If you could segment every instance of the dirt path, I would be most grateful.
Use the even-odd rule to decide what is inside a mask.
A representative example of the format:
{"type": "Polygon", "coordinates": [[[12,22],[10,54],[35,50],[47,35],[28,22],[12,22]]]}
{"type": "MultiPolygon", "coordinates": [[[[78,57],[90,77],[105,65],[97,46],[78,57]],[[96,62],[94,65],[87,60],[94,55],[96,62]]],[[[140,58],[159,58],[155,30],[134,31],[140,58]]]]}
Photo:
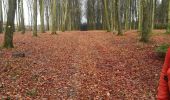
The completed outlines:
{"type": "MultiPolygon", "coordinates": [[[[91,31],[89,32],[70,32],[60,33],[57,35],[43,34],[39,34],[38,38],[31,37],[31,34],[21,35],[16,34],[14,40],[15,44],[15,48],[11,50],[0,50],[0,53],[3,54],[0,58],[0,97],[6,96],[10,96],[12,98],[42,99],[57,100],[139,100],[154,100],[156,95],[157,84],[159,77],[159,73],[161,69],[162,61],[158,59],[154,51],[154,46],[160,43],[165,42],[157,38],[153,38],[154,43],[147,44],[142,44],[138,42],[137,36],[137,32],[128,32],[124,35],[126,36],[118,37],[111,33],[107,33],[102,31],[91,31]],[[26,54],[26,58],[16,58],[10,57],[11,53],[16,51],[25,52],[26,54]]],[[[2,37],[4,36],[0,35],[0,43],[2,43],[2,37]]],[[[166,42],[170,41],[166,36],[161,38],[166,38],[166,42]]]]}

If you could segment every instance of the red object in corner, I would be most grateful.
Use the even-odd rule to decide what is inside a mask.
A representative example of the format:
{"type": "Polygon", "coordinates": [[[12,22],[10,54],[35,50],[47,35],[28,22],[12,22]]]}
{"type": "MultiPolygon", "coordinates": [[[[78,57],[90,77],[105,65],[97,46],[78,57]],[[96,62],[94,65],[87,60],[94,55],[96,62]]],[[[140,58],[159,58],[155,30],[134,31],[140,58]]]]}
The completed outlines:
{"type": "Polygon", "coordinates": [[[170,48],[169,48],[165,58],[165,60],[162,71],[160,77],[158,89],[157,100],[170,100],[170,48]]]}

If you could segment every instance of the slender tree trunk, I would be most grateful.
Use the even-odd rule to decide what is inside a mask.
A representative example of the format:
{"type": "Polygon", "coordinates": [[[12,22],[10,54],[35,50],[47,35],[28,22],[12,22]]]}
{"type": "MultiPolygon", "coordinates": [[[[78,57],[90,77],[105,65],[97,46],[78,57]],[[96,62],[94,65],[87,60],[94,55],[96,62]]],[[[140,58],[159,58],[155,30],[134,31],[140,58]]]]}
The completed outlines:
{"type": "Polygon", "coordinates": [[[41,33],[45,33],[44,22],[44,0],[39,0],[40,10],[40,16],[41,26],[41,30],[40,28],[41,32],[41,33]]]}
{"type": "Polygon", "coordinates": [[[150,33],[152,33],[154,21],[154,0],[149,0],[150,7],[149,8],[149,12],[150,16],[149,18],[150,20],[149,19],[150,25],[149,23],[150,27],[150,33]]]}
{"type": "Polygon", "coordinates": [[[62,23],[63,22],[62,26],[62,30],[64,33],[66,26],[66,22],[68,11],[68,0],[63,0],[65,1],[63,5],[63,19],[62,23]]]}
{"type": "Polygon", "coordinates": [[[21,5],[21,30],[22,32],[20,33],[24,34],[25,33],[25,29],[24,16],[24,11],[23,4],[23,0],[20,1],[21,5]]]}
{"type": "Polygon", "coordinates": [[[142,8],[142,0],[139,0],[138,3],[138,31],[142,31],[142,18],[143,14],[141,13],[143,13],[142,8]]]}
{"type": "Polygon", "coordinates": [[[34,0],[33,7],[34,10],[33,13],[34,11],[33,16],[33,20],[34,18],[33,25],[33,36],[38,36],[37,33],[37,0],[34,0]]]}
{"type": "Polygon", "coordinates": [[[18,4],[17,9],[17,22],[18,28],[17,26],[17,31],[21,31],[21,10],[20,1],[22,0],[16,0],[18,1],[17,4],[18,4]]]}
{"type": "Polygon", "coordinates": [[[155,17],[155,10],[156,0],[151,1],[153,2],[152,11],[152,30],[154,29],[155,21],[154,23],[155,19],[154,21],[155,17]]]}
{"type": "Polygon", "coordinates": [[[134,17],[134,29],[137,29],[137,20],[135,20],[138,16],[137,14],[138,10],[137,11],[138,5],[138,0],[135,0],[135,8],[134,15],[135,13],[134,17]]]}
{"type": "Polygon", "coordinates": [[[46,22],[47,26],[46,24],[47,30],[48,32],[49,30],[49,10],[47,5],[46,8],[46,22]]]}
{"type": "Polygon", "coordinates": [[[115,2],[117,1],[113,0],[114,9],[113,7],[114,14],[113,12],[114,15],[113,20],[114,21],[113,24],[114,28],[113,28],[115,32],[117,26],[116,13],[116,9],[115,5],[116,7],[115,2]]]}
{"type": "Polygon", "coordinates": [[[52,23],[52,33],[50,34],[57,34],[56,31],[56,9],[57,11],[56,6],[56,0],[53,0],[52,3],[52,19],[51,17],[52,23]]]}
{"type": "Polygon", "coordinates": [[[122,27],[121,22],[120,9],[119,4],[121,3],[119,1],[121,0],[116,0],[115,4],[116,6],[116,11],[117,9],[116,14],[118,27],[118,35],[123,35],[122,27]]]}
{"type": "Polygon", "coordinates": [[[168,0],[168,24],[167,29],[167,33],[170,34],[170,0],[168,0]]]}
{"type": "Polygon", "coordinates": [[[2,4],[2,0],[0,0],[0,33],[4,32],[3,31],[3,17],[2,4]]]}
{"type": "Polygon", "coordinates": [[[9,7],[7,17],[7,21],[5,33],[4,38],[4,43],[3,47],[8,48],[13,48],[14,47],[13,42],[13,35],[15,24],[14,26],[15,12],[17,4],[16,0],[8,0],[8,5],[9,7]]]}
{"type": "Polygon", "coordinates": [[[130,9],[129,8],[130,4],[130,0],[126,0],[126,9],[125,13],[126,11],[125,18],[125,31],[127,31],[129,27],[129,17],[130,9]]]}
{"type": "Polygon", "coordinates": [[[114,0],[113,0],[110,2],[111,4],[110,16],[111,26],[110,24],[110,29],[113,33],[114,30],[113,29],[113,22],[114,24],[113,17],[114,17],[113,14],[114,2],[114,0]]]}
{"type": "Polygon", "coordinates": [[[27,3],[27,6],[28,10],[27,15],[29,15],[28,19],[29,18],[28,22],[29,24],[29,30],[32,31],[33,26],[32,28],[33,25],[32,24],[33,20],[32,22],[32,17],[33,19],[32,14],[33,16],[31,8],[33,0],[31,2],[29,1],[25,2],[27,3]]]}
{"type": "Polygon", "coordinates": [[[56,27],[57,29],[55,30],[59,31],[60,29],[60,25],[61,27],[60,22],[60,0],[59,3],[56,4],[58,9],[57,9],[56,22],[56,27]]]}
{"type": "Polygon", "coordinates": [[[130,8],[129,13],[129,29],[132,30],[132,0],[129,0],[129,4],[130,8]]]}
{"type": "Polygon", "coordinates": [[[110,28],[109,21],[108,11],[107,0],[104,0],[104,10],[106,22],[107,31],[110,32],[110,28]]]}
{"type": "Polygon", "coordinates": [[[68,10],[68,23],[67,27],[70,32],[71,30],[71,15],[72,17],[71,13],[72,9],[71,11],[71,2],[73,2],[69,0],[68,3],[69,1],[68,10]]]}

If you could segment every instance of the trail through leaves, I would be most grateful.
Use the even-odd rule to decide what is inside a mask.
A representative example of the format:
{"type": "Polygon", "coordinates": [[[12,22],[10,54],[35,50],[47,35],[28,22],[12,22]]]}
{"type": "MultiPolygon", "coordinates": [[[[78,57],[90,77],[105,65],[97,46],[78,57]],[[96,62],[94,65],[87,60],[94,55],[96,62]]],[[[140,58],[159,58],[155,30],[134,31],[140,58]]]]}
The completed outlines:
{"type": "MultiPolygon", "coordinates": [[[[7,50],[8,49],[0,49],[0,98],[9,98],[14,99],[18,98],[44,100],[139,100],[154,100],[156,96],[157,89],[159,77],[160,72],[163,64],[163,60],[159,59],[157,55],[154,50],[156,46],[162,43],[170,43],[170,36],[157,34],[153,36],[150,43],[146,44],[140,43],[138,38],[138,34],[136,31],[132,31],[126,32],[124,36],[116,36],[111,33],[107,33],[103,31],[92,31],[86,32],[75,31],[69,32],[60,33],[57,35],[51,35],[48,33],[40,33],[38,38],[33,37],[29,31],[24,35],[15,32],[14,40],[15,48],[7,50]],[[25,57],[12,57],[12,52],[21,52],[25,54],[25,57]]],[[[0,35],[0,43],[3,43],[3,35],[0,35]]]]}

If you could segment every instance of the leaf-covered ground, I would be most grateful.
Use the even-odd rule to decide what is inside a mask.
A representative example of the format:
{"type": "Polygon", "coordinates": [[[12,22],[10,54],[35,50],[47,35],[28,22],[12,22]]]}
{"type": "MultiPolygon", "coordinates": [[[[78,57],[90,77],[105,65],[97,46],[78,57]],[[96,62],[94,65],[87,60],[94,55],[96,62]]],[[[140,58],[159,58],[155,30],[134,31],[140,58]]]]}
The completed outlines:
{"type": "MultiPolygon", "coordinates": [[[[61,32],[57,35],[50,35],[50,33],[43,33],[39,34],[39,37],[32,37],[32,33],[28,32],[24,35],[17,33],[15,34],[14,39],[15,48],[7,50],[8,49],[0,49],[0,98],[22,99],[65,100],[154,100],[156,96],[157,89],[159,77],[159,74],[162,68],[163,60],[159,58],[155,52],[155,47],[163,43],[170,43],[170,35],[159,34],[163,31],[155,31],[155,35],[153,36],[151,40],[148,44],[144,44],[139,42],[138,34],[136,31],[132,31],[126,32],[124,36],[117,36],[113,34],[102,31],[94,31],[84,32],[77,31],[73,32],[61,32]],[[25,57],[12,57],[12,53],[16,52],[20,52],[25,53],[25,57]]],[[[3,35],[0,35],[0,44],[4,43],[3,42],[3,35]]]]}

